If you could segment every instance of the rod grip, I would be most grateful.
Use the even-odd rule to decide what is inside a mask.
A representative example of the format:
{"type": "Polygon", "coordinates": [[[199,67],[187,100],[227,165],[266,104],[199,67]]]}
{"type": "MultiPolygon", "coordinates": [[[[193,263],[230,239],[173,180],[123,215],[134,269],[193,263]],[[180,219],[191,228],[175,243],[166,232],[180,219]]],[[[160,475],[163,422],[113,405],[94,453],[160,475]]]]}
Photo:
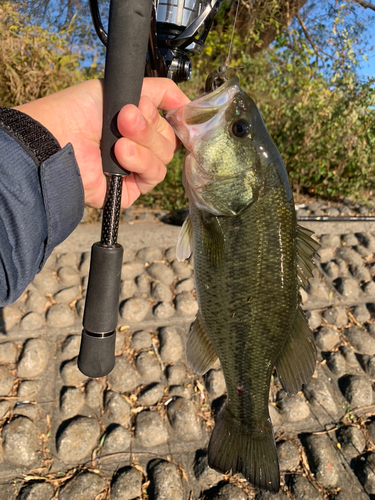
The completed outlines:
{"type": "Polygon", "coordinates": [[[103,171],[108,174],[129,175],[127,171],[120,167],[114,155],[114,144],[120,136],[117,127],[117,115],[121,108],[127,104],[138,105],[144,76],[152,7],[152,0],[111,0],[110,7],[108,30],[108,40],[106,58],[104,84],[103,127],[101,147],[103,164],[103,171]]]}
{"type": "Polygon", "coordinates": [[[118,314],[118,302],[120,293],[123,247],[118,244],[112,247],[106,247],[96,242],[92,247],[90,268],[83,322],[84,329],[82,333],[80,351],[78,359],[78,367],[83,374],[90,377],[101,377],[106,375],[113,369],[115,362],[115,343],[118,314]]]}
{"type": "Polygon", "coordinates": [[[96,243],[92,246],[90,267],[83,323],[84,329],[96,335],[105,335],[115,330],[117,326],[118,314],[118,304],[120,291],[123,249],[121,245],[117,244],[113,247],[103,247],[100,243],[96,243]]]}

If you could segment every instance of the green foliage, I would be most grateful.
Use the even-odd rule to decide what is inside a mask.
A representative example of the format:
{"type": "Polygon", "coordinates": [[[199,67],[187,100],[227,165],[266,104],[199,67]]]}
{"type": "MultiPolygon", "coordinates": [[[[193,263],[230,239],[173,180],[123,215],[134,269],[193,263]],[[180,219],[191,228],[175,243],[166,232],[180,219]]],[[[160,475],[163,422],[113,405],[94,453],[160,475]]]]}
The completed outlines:
{"type": "Polygon", "coordinates": [[[150,192],[140,197],[137,203],[142,205],[151,206],[155,208],[161,208],[167,210],[176,210],[187,206],[188,202],[181,180],[182,178],[183,160],[186,152],[182,146],[175,154],[173,159],[167,168],[167,173],[164,181],[150,192]]]}
{"type": "MultiPolygon", "coordinates": [[[[278,0],[268,0],[262,5],[267,7],[266,17],[257,16],[245,27],[246,15],[240,11],[234,34],[230,58],[231,72],[239,76],[243,87],[257,102],[267,127],[285,162],[294,191],[311,193],[330,198],[349,196],[363,199],[374,194],[375,172],[375,78],[362,80],[358,75],[358,67],[365,54],[366,29],[371,30],[370,17],[352,2],[327,0],[323,5],[320,1],[310,0],[301,13],[302,22],[293,21],[285,32],[279,22],[282,6],[292,4],[278,0]],[[250,58],[251,47],[259,47],[271,28],[279,35],[269,49],[250,58]]],[[[97,44],[91,42],[92,25],[87,16],[87,2],[82,0],[55,2],[48,0],[34,0],[30,3],[0,1],[0,105],[11,106],[40,97],[98,74],[102,67],[96,65],[96,58],[102,62],[97,44]],[[35,23],[35,15],[48,11],[47,24],[35,23]],[[53,27],[46,25],[55,17],[57,21],[53,27]],[[75,9],[82,14],[74,17],[75,9]]],[[[193,79],[180,86],[191,99],[203,93],[206,76],[226,62],[232,35],[235,4],[228,0],[222,4],[202,55],[194,57],[193,79]]],[[[179,208],[187,204],[181,181],[184,152],[180,150],[168,168],[166,179],[154,190],[140,199],[140,203],[171,209],[179,208]]],[[[253,3],[247,0],[241,3],[240,10],[253,3]]],[[[99,3],[104,7],[109,3],[103,0],[99,3]]]]}
{"type": "MultiPolygon", "coordinates": [[[[276,144],[285,163],[294,192],[315,194],[327,198],[337,198],[348,196],[363,200],[375,194],[375,78],[362,80],[356,73],[358,62],[349,30],[340,35],[340,44],[345,44],[345,58],[340,51],[337,57],[328,58],[324,67],[320,64],[310,43],[295,29],[291,29],[288,34],[281,34],[271,48],[252,59],[242,50],[243,46],[238,36],[234,36],[232,65],[241,67],[232,73],[239,75],[242,86],[256,101],[271,136],[276,144]]],[[[219,31],[211,34],[204,56],[198,61],[197,70],[191,81],[184,84],[183,89],[192,98],[202,93],[206,76],[225,62],[226,53],[225,46],[230,36],[223,36],[219,31]]],[[[332,39],[332,45],[339,43],[332,39]]]]}
{"type": "MultiPolygon", "coordinates": [[[[340,60],[334,62],[330,71],[323,71],[316,62],[312,62],[312,50],[306,40],[295,33],[295,43],[292,48],[288,46],[286,35],[281,36],[266,57],[260,57],[252,67],[252,74],[242,79],[243,87],[254,94],[269,131],[285,162],[293,189],[298,192],[305,191],[326,197],[352,196],[362,198],[373,193],[375,185],[375,109],[374,78],[361,81],[354,70],[355,61],[354,56],[346,58],[344,68],[340,60]]],[[[348,50],[350,54],[350,40],[347,39],[348,50]]]]}
{"type": "Polygon", "coordinates": [[[90,70],[84,72],[81,68],[81,57],[70,43],[70,38],[75,29],[74,18],[69,25],[57,32],[50,28],[32,24],[27,16],[20,13],[20,6],[16,6],[10,2],[3,2],[0,6],[0,102],[2,106],[13,106],[42,97],[56,91],[82,81],[90,70]]]}

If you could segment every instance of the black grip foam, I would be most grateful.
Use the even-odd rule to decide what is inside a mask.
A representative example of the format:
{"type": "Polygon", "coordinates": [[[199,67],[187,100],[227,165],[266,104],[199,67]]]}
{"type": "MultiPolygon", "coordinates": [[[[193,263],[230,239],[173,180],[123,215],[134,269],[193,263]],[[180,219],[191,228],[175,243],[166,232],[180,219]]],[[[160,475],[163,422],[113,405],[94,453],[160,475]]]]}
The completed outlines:
{"type": "Polygon", "coordinates": [[[116,334],[114,331],[110,336],[101,337],[93,336],[84,330],[82,331],[80,351],[78,359],[78,367],[83,374],[92,378],[97,378],[108,375],[114,367],[115,361],[115,344],[116,334]]]}
{"type": "Polygon", "coordinates": [[[103,121],[103,127],[101,147],[104,173],[126,175],[130,173],[120,167],[114,155],[114,144],[120,136],[117,127],[117,115],[121,108],[127,104],[138,105],[144,76],[152,7],[152,0],[111,0],[109,17],[104,86],[103,121]]]}
{"type": "Polygon", "coordinates": [[[83,322],[84,329],[92,334],[103,335],[114,331],[117,326],[122,264],[123,251],[123,247],[118,244],[113,247],[107,247],[103,246],[99,243],[95,243],[92,247],[90,268],[83,322]]]}

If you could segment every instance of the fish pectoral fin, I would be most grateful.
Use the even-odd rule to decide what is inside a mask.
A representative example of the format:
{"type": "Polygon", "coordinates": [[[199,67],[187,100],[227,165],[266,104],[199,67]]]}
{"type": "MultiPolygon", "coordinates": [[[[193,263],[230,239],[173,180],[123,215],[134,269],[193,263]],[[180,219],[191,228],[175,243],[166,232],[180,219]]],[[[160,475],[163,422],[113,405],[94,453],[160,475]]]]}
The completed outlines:
{"type": "Polygon", "coordinates": [[[208,465],[226,475],[231,469],[232,473],[241,472],[245,478],[255,486],[275,493],[279,491],[280,480],[278,460],[271,422],[269,416],[250,429],[247,425],[233,418],[225,407],[220,413],[210,439],[208,450],[208,465]]]}
{"type": "Polygon", "coordinates": [[[180,261],[184,261],[185,259],[189,258],[192,252],[193,244],[193,230],[191,220],[189,214],[185,220],[182,227],[178,237],[176,252],[177,259],[180,261]]]}
{"type": "Polygon", "coordinates": [[[300,285],[305,289],[309,279],[312,275],[312,272],[315,267],[315,265],[311,259],[320,247],[320,244],[311,237],[313,232],[297,224],[296,242],[297,240],[297,260],[298,278],[300,285]]]}
{"type": "Polygon", "coordinates": [[[202,320],[199,310],[196,319],[192,325],[189,334],[186,345],[186,351],[187,365],[191,370],[199,375],[203,375],[210,369],[217,359],[218,357],[210,340],[202,321],[202,320]]]}
{"type": "Polygon", "coordinates": [[[210,261],[214,266],[218,266],[224,262],[225,258],[225,240],[223,232],[217,217],[210,214],[206,214],[205,216],[202,216],[202,227],[203,247],[203,251],[210,261]]]}
{"type": "Polygon", "coordinates": [[[281,383],[285,391],[291,396],[297,393],[301,388],[303,384],[307,384],[310,380],[315,370],[316,364],[316,349],[312,333],[309,327],[305,315],[299,306],[292,330],[287,339],[282,352],[279,357],[276,363],[276,370],[281,383]]]}

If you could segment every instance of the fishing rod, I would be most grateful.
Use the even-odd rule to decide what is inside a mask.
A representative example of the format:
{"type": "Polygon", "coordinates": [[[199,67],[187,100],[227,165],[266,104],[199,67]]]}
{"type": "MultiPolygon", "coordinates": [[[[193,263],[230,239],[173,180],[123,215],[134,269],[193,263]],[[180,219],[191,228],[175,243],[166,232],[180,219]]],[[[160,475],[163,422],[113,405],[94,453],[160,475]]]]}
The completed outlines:
{"type": "Polygon", "coordinates": [[[107,192],[103,210],[101,240],[92,246],[89,276],[83,320],[83,327],[78,364],[80,371],[88,377],[102,377],[111,372],[115,363],[115,345],[122,266],[123,248],[117,241],[119,224],[123,178],[130,174],[118,164],[113,151],[116,142],[120,136],[117,127],[117,116],[121,108],[127,104],[139,105],[143,76],[156,77],[167,77],[178,83],[188,80],[191,74],[190,56],[201,53],[219,5],[219,0],[166,0],[162,3],[157,0],[121,0],[110,0],[108,32],[103,27],[97,0],[89,0],[94,27],[99,38],[106,47],[103,106],[103,124],[101,146],[103,170],[107,178],[107,192]]]}
{"type": "Polygon", "coordinates": [[[297,215],[297,221],[308,221],[331,222],[375,222],[375,216],[302,216],[298,217],[297,215]]]}

